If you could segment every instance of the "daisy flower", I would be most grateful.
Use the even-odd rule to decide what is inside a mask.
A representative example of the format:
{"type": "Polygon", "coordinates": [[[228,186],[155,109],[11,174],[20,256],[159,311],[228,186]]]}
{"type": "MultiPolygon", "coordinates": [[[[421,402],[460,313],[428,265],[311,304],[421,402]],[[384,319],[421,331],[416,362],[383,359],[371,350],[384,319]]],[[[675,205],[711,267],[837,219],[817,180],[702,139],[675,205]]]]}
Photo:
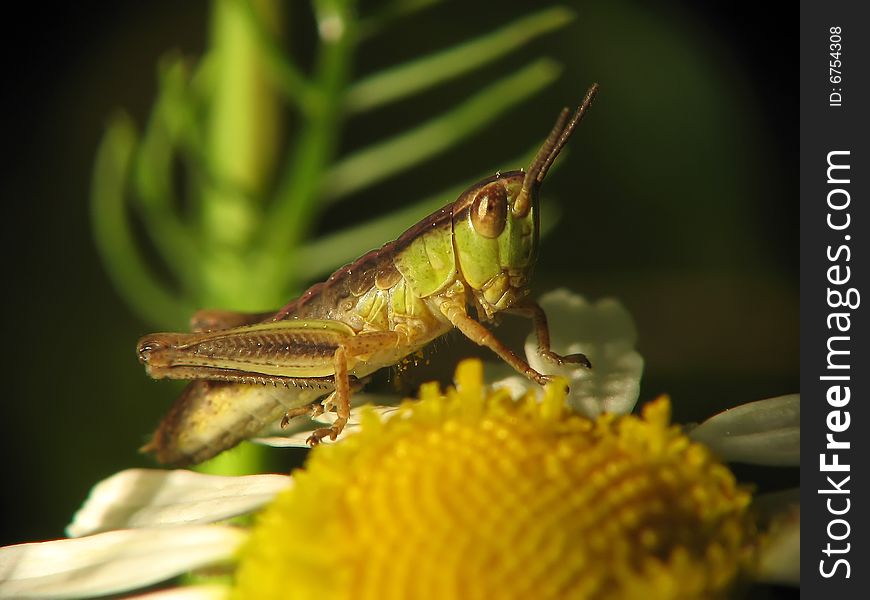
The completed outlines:
{"type": "MultiPolygon", "coordinates": [[[[361,411],[354,431],[335,444],[317,446],[294,476],[268,475],[228,478],[177,471],[126,470],[97,485],[67,530],[72,539],[0,548],[0,598],[74,598],[133,591],[201,567],[231,577],[212,585],[171,587],[149,595],[153,598],[409,598],[485,597],[508,598],[687,598],[724,596],[757,579],[791,581],[798,569],[793,550],[799,524],[795,514],[775,509],[791,498],[754,499],[718,457],[763,460],[767,455],[775,465],[796,462],[800,403],[795,396],[751,403],[716,416],[688,432],[670,423],[670,404],[666,396],[644,405],[639,416],[603,412],[591,418],[568,404],[576,397],[566,398],[563,385],[549,385],[542,394],[531,388],[516,399],[508,385],[486,386],[480,361],[462,361],[456,370],[455,387],[442,391],[437,384],[422,385],[418,399],[393,407],[388,419],[372,409],[361,411]],[[225,519],[263,507],[250,527],[226,524],[225,519]]],[[[605,390],[615,377],[594,384],[605,390]]]]}

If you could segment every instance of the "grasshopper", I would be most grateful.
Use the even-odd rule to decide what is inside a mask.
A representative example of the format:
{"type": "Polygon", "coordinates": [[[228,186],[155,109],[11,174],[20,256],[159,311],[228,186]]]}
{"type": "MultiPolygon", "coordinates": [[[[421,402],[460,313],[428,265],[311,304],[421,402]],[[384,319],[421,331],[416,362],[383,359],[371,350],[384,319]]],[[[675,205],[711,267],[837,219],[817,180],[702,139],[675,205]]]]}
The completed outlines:
{"type": "Polygon", "coordinates": [[[599,86],[594,83],[573,115],[565,107],[527,171],[501,172],[468,188],[459,198],[414,225],[396,239],[346,265],[274,313],[250,314],[211,310],[198,311],[191,320],[191,333],[155,333],[138,341],[138,356],[150,377],[193,380],[161,422],[150,443],[142,450],[155,452],[159,462],[180,465],[202,462],[280,420],[283,426],[294,416],[321,414],[325,408],[338,413],[333,426],[315,430],[307,440],[311,446],[328,437],[334,440],[346,424],[350,413],[349,399],[369,374],[396,363],[454,328],[477,344],[488,347],[518,372],[542,386],[550,380],[496,338],[482,322],[492,321],[497,312],[512,313],[531,318],[541,354],[553,364],[572,363],[592,367],[584,354],[562,356],[551,351],[546,313],[528,296],[530,278],[537,255],[539,234],[539,190],[548,170],[593,102],[599,86]],[[468,314],[473,306],[477,319],[468,314]]]}

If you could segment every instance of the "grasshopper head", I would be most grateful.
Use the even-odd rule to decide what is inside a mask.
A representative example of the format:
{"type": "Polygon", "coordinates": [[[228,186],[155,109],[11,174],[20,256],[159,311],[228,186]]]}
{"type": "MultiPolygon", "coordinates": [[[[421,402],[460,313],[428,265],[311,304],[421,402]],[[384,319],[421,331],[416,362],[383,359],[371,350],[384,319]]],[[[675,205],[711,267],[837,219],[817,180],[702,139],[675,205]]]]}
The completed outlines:
{"type": "Polygon", "coordinates": [[[526,172],[514,171],[494,176],[471,187],[454,202],[452,209],[454,240],[461,276],[474,291],[475,298],[487,317],[510,306],[528,293],[528,284],[537,253],[539,234],[539,191],[547,172],[591,104],[598,89],[597,83],[591,87],[580,106],[572,116],[567,108],[563,110],[549,135],[526,172]]]}

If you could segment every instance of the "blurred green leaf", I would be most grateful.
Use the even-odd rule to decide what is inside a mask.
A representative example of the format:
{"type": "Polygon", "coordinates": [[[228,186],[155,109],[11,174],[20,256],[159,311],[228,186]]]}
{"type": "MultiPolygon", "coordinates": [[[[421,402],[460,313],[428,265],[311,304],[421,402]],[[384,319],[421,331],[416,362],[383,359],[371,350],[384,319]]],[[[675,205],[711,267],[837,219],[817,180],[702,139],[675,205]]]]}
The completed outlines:
{"type": "Polygon", "coordinates": [[[548,59],[539,59],[488,86],[453,109],[412,129],[358,151],[339,161],[328,171],[321,192],[325,203],[333,202],[413,167],[452,147],[481,129],[518,104],[551,83],[558,75],[561,70],[557,62],[548,59]]]}
{"type": "Polygon", "coordinates": [[[121,114],[113,119],[99,146],[94,169],[91,200],[91,216],[95,240],[108,272],[119,292],[136,311],[154,322],[168,328],[176,327],[185,322],[193,308],[184,300],[167,291],[152,274],[146,262],[140,254],[138,245],[132,233],[125,209],[125,194],[137,139],[133,123],[127,115],[121,114]]]}
{"type": "Polygon", "coordinates": [[[178,202],[172,188],[172,162],[177,146],[177,139],[188,126],[189,110],[184,95],[187,78],[187,70],[180,58],[170,58],[162,65],[159,94],[144,134],[135,154],[134,183],[138,208],[147,232],[165,263],[185,288],[194,290],[198,282],[198,258],[193,236],[177,211],[178,202]]]}
{"type": "Polygon", "coordinates": [[[419,58],[372,75],[358,81],[349,87],[345,100],[345,108],[351,114],[370,110],[420,92],[484,66],[527,44],[535,38],[566,25],[574,19],[574,12],[564,7],[556,6],[521,18],[493,32],[428,56],[419,58]]]}
{"type": "Polygon", "coordinates": [[[362,40],[374,36],[399,21],[429,7],[443,2],[445,0],[394,0],[377,13],[370,16],[361,18],[358,28],[358,37],[362,40]]]}

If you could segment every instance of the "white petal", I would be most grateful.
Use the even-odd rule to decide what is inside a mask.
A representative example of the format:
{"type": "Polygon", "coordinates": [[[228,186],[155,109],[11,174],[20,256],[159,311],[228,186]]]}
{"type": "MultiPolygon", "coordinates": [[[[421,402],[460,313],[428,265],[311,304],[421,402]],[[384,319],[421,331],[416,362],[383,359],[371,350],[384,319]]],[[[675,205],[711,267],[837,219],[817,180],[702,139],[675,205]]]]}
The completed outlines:
{"type": "Polygon", "coordinates": [[[725,460],[729,461],[776,466],[795,466],[800,464],[800,395],[794,394],[744,404],[717,414],[689,432],[691,438],[705,444],[725,460]]]}
{"type": "Polygon", "coordinates": [[[0,548],[0,598],[74,598],[110,594],[139,588],[159,582],[196,568],[230,559],[247,536],[244,531],[228,526],[204,525],[200,526],[112,531],[82,538],[23,544],[0,548]]]}
{"type": "Polygon", "coordinates": [[[543,295],[540,304],[548,316],[552,350],[559,354],[584,353],[593,365],[592,370],[574,365],[555,366],[537,353],[537,337],[533,334],[526,339],[525,352],[530,365],[537,370],[549,375],[561,375],[569,380],[570,390],[568,402],[576,410],[592,418],[603,412],[622,414],[631,412],[637,400],[644,361],[635,350],[636,332],[632,318],[625,308],[616,300],[606,298],[592,305],[582,297],[561,288],[543,295]]]}
{"type": "Polygon", "coordinates": [[[129,469],[116,474],[95,485],[88,498],[67,529],[69,537],[77,537],[107,530],[215,522],[252,511],[267,503],[279,492],[292,484],[291,477],[280,475],[256,475],[237,477],[207,475],[184,470],[129,469]]]}
{"type": "MultiPolygon", "coordinates": [[[[253,438],[249,441],[267,446],[279,448],[310,448],[308,441],[314,428],[302,430],[285,436],[268,436],[253,438]]],[[[319,442],[323,444],[331,444],[341,440],[347,435],[354,433],[359,430],[359,423],[351,424],[349,423],[335,440],[326,437],[319,442]]]]}
{"type": "MultiPolygon", "coordinates": [[[[327,411],[316,417],[299,417],[292,419],[285,427],[281,427],[280,420],[264,429],[254,441],[269,439],[276,437],[288,437],[296,434],[309,433],[314,429],[320,427],[325,423],[332,424],[336,418],[334,411],[327,411]]],[[[353,395],[351,399],[351,419],[354,419],[355,410],[362,406],[385,407],[397,407],[403,399],[399,396],[394,395],[374,394],[361,393],[353,395]]]]}
{"type": "MultiPolygon", "coordinates": [[[[487,376],[487,381],[493,381],[492,386],[495,389],[506,389],[514,399],[522,396],[530,389],[533,384],[526,378],[518,375],[512,375],[498,379],[487,376]]],[[[487,363],[485,373],[492,371],[487,363]]]]}
{"type": "MultiPolygon", "coordinates": [[[[348,426],[358,426],[361,421],[361,416],[364,410],[368,410],[374,412],[384,421],[388,418],[400,408],[396,403],[395,405],[370,405],[355,407],[351,409],[347,423],[348,426]]],[[[328,412],[318,416],[316,420],[320,424],[332,425],[337,419],[337,414],[334,412],[328,412]]]]}
{"type": "MultiPolygon", "coordinates": [[[[311,434],[311,430],[307,430],[284,436],[265,436],[249,439],[248,441],[258,444],[278,448],[311,448],[307,441],[311,434]]],[[[327,438],[322,441],[324,444],[332,442],[327,438]]]]}
{"type": "Polygon", "coordinates": [[[231,589],[229,585],[211,584],[203,585],[189,585],[174,587],[139,595],[125,597],[125,600],[225,600],[231,598],[231,589]]]}
{"type": "MultiPolygon", "coordinates": [[[[355,407],[351,409],[349,419],[342,432],[335,440],[324,438],[321,443],[331,444],[341,440],[347,435],[357,432],[360,428],[360,418],[361,412],[364,408],[375,412],[382,420],[386,420],[399,410],[398,405],[376,406],[367,405],[363,407],[355,407]]],[[[308,441],[314,426],[288,435],[267,436],[254,438],[250,441],[274,447],[292,447],[309,448],[308,441]]],[[[316,421],[321,425],[331,425],[337,419],[337,415],[331,412],[321,414],[316,421]]]]}

